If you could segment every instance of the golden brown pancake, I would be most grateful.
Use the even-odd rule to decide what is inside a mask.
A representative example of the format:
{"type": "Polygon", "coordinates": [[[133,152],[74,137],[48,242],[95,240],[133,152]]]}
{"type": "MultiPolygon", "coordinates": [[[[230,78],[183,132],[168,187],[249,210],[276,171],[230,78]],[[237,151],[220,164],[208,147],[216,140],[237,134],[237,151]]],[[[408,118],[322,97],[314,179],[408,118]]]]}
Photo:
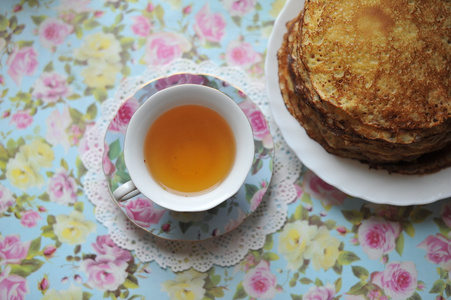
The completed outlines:
{"type": "Polygon", "coordinates": [[[279,66],[279,78],[282,95],[288,109],[305,128],[310,137],[319,142],[328,152],[344,157],[354,158],[378,168],[384,168],[392,172],[411,174],[419,174],[432,172],[451,164],[451,142],[450,99],[451,91],[449,74],[451,23],[449,15],[450,4],[443,1],[423,1],[418,3],[411,1],[331,1],[317,0],[306,2],[304,10],[294,19],[287,24],[287,33],[278,54],[279,66]]]}
{"type": "Polygon", "coordinates": [[[451,28],[447,28],[446,20],[450,15],[445,15],[449,2],[433,0],[423,0],[411,3],[407,1],[394,0],[376,1],[320,1],[309,1],[310,5],[306,6],[301,39],[303,54],[301,58],[307,68],[313,87],[322,99],[338,107],[363,123],[396,131],[428,128],[442,124],[448,120],[451,111],[450,92],[450,46],[451,28]]]}

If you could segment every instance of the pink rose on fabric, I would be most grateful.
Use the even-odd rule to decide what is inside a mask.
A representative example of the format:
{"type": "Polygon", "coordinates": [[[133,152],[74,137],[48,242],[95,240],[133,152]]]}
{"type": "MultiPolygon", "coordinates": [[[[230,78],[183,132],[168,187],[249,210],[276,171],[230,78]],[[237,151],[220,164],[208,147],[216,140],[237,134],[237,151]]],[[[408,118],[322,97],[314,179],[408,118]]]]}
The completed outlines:
{"type": "Polygon", "coordinates": [[[71,141],[69,136],[66,131],[72,122],[72,120],[69,111],[69,107],[66,105],[61,113],[58,109],[53,110],[49,117],[47,118],[46,122],[47,130],[45,138],[47,142],[48,142],[53,146],[61,144],[67,152],[71,145],[71,141]]]}
{"type": "MultiPolygon", "coordinates": [[[[81,137],[78,144],[78,151],[79,155],[83,161],[83,156],[89,151],[88,138],[86,138],[90,135],[89,133],[95,126],[91,123],[90,123],[86,125],[85,132],[81,137]]],[[[95,146],[100,147],[100,145],[96,144],[95,145],[95,146]]]]}
{"type": "Polygon", "coordinates": [[[440,265],[440,267],[447,271],[451,271],[451,240],[442,234],[437,234],[435,235],[430,235],[422,242],[418,246],[418,248],[423,249],[427,251],[426,256],[425,256],[428,261],[435,264],[440,265]]]}
{"type": "Polygon", "coordinates": [[[294,183],[293,185],[296,192],[296,197],[289,203],[291,203],[297,200],[298,198],[299,200],[304,192],[302,187],[301,186],[298,182],[294,183]]]}
{"type": "Polygon", "coordinates": [[[28,253],[30,245],[30,241],[26,242],[21,242],[19,235],[16,234],[0,237],[0,265],[9,264],[20,264],[21,260],[25,259],[28,253]]]}
{"type": "Polygon", "coordinates": [[[276,286],[277,280],[275,275],[270,272],[269,263],[265,261],[261,261],[255,268],[249,270],[244,276],[243,285],[244,289],[249,296],[253,298],[264,299],[270,299],[274,298],[276,290],[276,286]]]}
{"type": "Polygon", "coordinates": [[[160,220],[163,215],[167,210],[155,208],[153,202],[146,198],[139,197],[132,200],[129,200],[125,207],[127,215],[137,224],[144,227],[148,227],[152,224],[157,224],[160,220]]]}
{"type": "Polygon", "coordinates": [[[14,6],[13,10],[14,12],[18,12],[22,10],[23,9],[22,5],[18,4],[14,6]]]}
{"type": "Polygon", "coordinates": [[[71,94],[71,90],[67,83],[67,77],[59,73],[53,71],[51,72],[43,72],[40,76],[35,82],[33,88],[32,96],[42,100],[43,102],[48,103],[55,103],[60,99],[68,96],[71,94]]]}
{"type": "Polygon", "coordinates": [[[314,286],[310,287],[308,291],[303,296],[303,300],[331,300],[334,298],[335,294],[335,286],[332,284],[327,284],[324,286],[314,286]]]}
{"type": "Polygon", "coordinates": [[[184,12],[182,13],[186,15],[191,13],[192,9],[192,5],[187,5],[189,6],[184,7],[182,11],[184,12]]]}
{"type": "Polygon", "coordinates": [[[245,271],[247,273],[251,268],[257,264],[256,258],[254,255],[250,254],[248,254],[243,260],[240,264],[241,269],[245,271]]]}
{"type": "Polygon", "coordinates": [[[233,16],[242,16],[250,12],[254,9],[257,0],[223,0],[223,4],[227,11],[233,16]]]}
{"type": "Polygon", "coordinates": [[[46,258],[48,259],[52,257],[53,257],[53,256],[57,249],[54,245],[49,245],[47,246],[43,249],[43,253],[46,258]]]}
{"type": "Polygon", "coordinates": [[[59,12],[68,11],[72,11],[75,13],[88,12],[92,10],[89,6],[91,0],[60,0],[60,5],[56,8],[59,12]]]}
{"type": "MultiPolygon", "coordinates": [[[[368,292],[367,297],[368,299],[373,300],[391,300],[386,296],[382,294],[381,290],[377,289],[378,290],[373,290],[368,292]]],[[[366,300],[366,297],[365,299],[362,300],[366,300]]]]}
{"type": "Polygon", "coordinates": [[[49,195],[51,201],[60,204],[67,205],[76,203],[77,197],[77,184],[74,178],[68,175],[66,169],[61,169],[56,173],[52,176],[49,182],[47,191],[49,195]]]}
{"type": "Polygon", "coordinates": [[[203,7],[195,16],[195,23],[193,26],[196,33],[200,38],[202,42],[208,41],[211,42],[220,42],[223,37],[225,33],[226,22],[222,14],[218,13],[211,13],[208,2],[203,7]]]}
{"type": "Polygon", "coordinates": [[[23,76],[29,76],[33,75],[38,65],[37,57],[38,55],[33,47],[28,46],[18,49],[14,49],[13,53],[9,56],[6,63],[9,67],[7,72],[18,86],[20,87],[23,76]]]}
{"type": "Polygon", "coordinates": [[[131,98],[125,102],[119,109],[118,112],[110,124],[109,130],[116,132],[126,133],[126,129],[131,118],[134,113],[138,108],[140,104],[139,103],[135,98],[131,98]]]}
{"type": "Polygon", "coordinates": [[[323,180],[314,173],[310,171],[305,174],[303,181],[303,185],[304,191],[308,193],[326,205],[341,205],[344,201],[347,195],[336,188],[323,181],[323,180]]]}
{"type": "Polygon", "coordinates": [[[131,260],[132,256],[129,251],[119,247],[114,242],[108,235],[101,235],[96,238],[96,243],[93,243],[92,246],[98,254],[95,261],[122,261],[127,262],[131,260]]]}
{"type": "Polygon", "coordinates": [[[368,204],[367,207],[373,210],[375,215],[386,219],[396,219],[396,217],[398,213],[398,207],[396,206],[388,205],[372,204],[368,204]]]}
{"type": "Polygon", "coordinates": [[[92,259],[86,259],[80,264],[80,269],[86,273],[88,277],[87,283],[93,288],[98,289],[102,291],[115,291],[120,285],[124,283],[128,275],[126,271],[128,265],[125,261],[121,260],[115,261],[96,261],[92,259]]]}
{"type": "Polygon", "coordinates": [[[381,272],[376,273],[372,278],[372,282],[380,287],[384,290],[385,294],[393,299],[406,299],[413,295],[417,287],[417,279],[418,273],[415,264],[409,261],[407,262],[394,262],[387,264],[385,270],[381,272]]]}
{"type": "Polygon", "coordinates": [[[27,210],[29,211],[22,212],[22,215],[20,221],[21,225],[22,225],[29,228],[35,227],[37,225],[37,221],[42,219],[38,212],[31,210],[27,210]]]}
{"type": "Polygon", "coordinates": [[[135,16],[131,18],[135,21],[134,22],[131,27],[133,33],[139,36],[144,37],[148,36],[150,32],[152,25],[149,20],[149,19],[143,16],[135,16]]]}
{"type": "Polygon", "coordinates": [[[449,202],[444,203],[442,207],[441,212],[440,214],[443,221],[450,229],[451,227],[451,202],[447,201],[449,202]]]}
{"type": "Polygon", "coordinates": [[[173,32],[158,32],[149,36],[147,40],[145,48],[146,52],[143,59],[147,64],[152,65],[164,65],[176,59],[181,57],[183,53],[188,51],[191,49],[191,45],[187,38],[180,34],[173,32]]]}
{"type": "Polygon", "coordinates": [[[84,159],[83,158],[83,157],[89,150],[88,142],[85,134],[80,140],[78,144],[78,151],[80,158],[84,159]]]}
{"type": "Polygon", "coordinates": [[[77,124],[72,124],[68,130],[69,136],[70,136],[71,144],[75,145],[79,143],[79,141],[83,134],[82,130],[81,130],[80,126],[76,125],[77,124]]]}
{"type": "Polygon", "coordinates": [[[155,87],[158,90],[162,90],[169,87],[176,85],[185,84],[197,84],[201,85],[202,84],[206,81],[204,77],[197,75],[184,73],[182,74],[177,74],[166,77],[160,79],[156,82],[155,87]]]}
{"type": "Polygon", "coordinates": [[[11,300],[20,300],[25,299],[25,295],[30,292],[28,284],[26,279],[18,275],[14,274],[10,275],[11,267],[7,266],[0,275],[0,299],[11,300]]]}
{"type": "Polygon", "coordinates": [[[243,68],[248,68],[253,64],[261,61],[262,59],[261,55],[253,49],[250,43],[235,40],[231,41],[227,47],[226,54],[226,59],[227,63],[231,66],[239,66],[243,68]]]}
{"type": "Polygon", "coordinates": [[[44,276],[40,282],[38,284],[38,290],[43,291],[44,291],[44,292],[48,290],[50,286],[50,283],[46,275],[44,275],[44,276]]]}
{"type": "Polygon", "coordinates": [[[43,47],[48,48],[59,45],[63,43],[65,38],[73,31],[73,26],[66,23],[58,19],[54,18],[46,18],[40,25],[38,32],[40,41],[43,47]]]}
{"type": "Polygon", "coordinates": [[[103,168],[104,172],[107,176],[112,175],[115,171],[116,170],[115,166],[111,161],[108,155],[109,151],[109,147],[107,143],[105,143],[104,148],[105,149],[103,155],[103,168]]]}
{"type": "Polygon", "coordinates": [[[15,199],[13,196],[11,191],[6,187],[1,184],[0,185],[0,214],[1,214],[7,211],[9,207],[10,207],[15,204],[15,199]]]}
{"type": "Polygon", "coordinates": [[[395,249],[395,241],[401,231],[401,227],[399,223],[387,221],[380,218],[373,217],[363,221],[358,230],[358,240],[363,250],[371,260],[380,259],[384,255],[395,249]]]}
{"type": "Polygon", "coordinates": [[[12,115],[12,117],[10,123],[16,125],[17,129],[25,129],[33,122],[33,118],[29,113],[28,111],[19,111],[12,115]]]}

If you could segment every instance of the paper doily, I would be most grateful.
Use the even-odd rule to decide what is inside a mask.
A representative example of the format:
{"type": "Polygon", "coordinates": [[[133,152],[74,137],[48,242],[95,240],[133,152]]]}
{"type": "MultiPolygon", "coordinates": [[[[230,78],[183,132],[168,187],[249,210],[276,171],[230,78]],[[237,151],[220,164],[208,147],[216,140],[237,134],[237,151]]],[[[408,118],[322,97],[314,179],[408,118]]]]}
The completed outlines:
{"type": "Polygon", "coordinates": [[[284,141],[279,130],[272,117],[264,85],[260,82],[250,79],[242,69],[227,67],[219,67],[209,60],[198,65],[189,60],[179,59],[163,67],[150,67],[140,76],[128,78],[121,83],[113,99],[109,99],[103,103],[100,117],[94,126],[87,131],[85,137],[88,149],[81,158],[88,171],[83,182],[87,197],[96,206],[95,215],[97,220],[107,227],[109,234],[116,244],[124,248],[135,252],[135,256],[143,262],[154,261],[163,268],[169,267],[174,271],[181,271],[191,268],[201,271],[207,271],[214,264],[221,266],[231,266],[237,263],[251,250],[255,250],[263,247],[267,235],[273,233],[282,227],[287,218],[287,204],[296,199],[296,191],[294,185],[301,171],[301,163],[284,141]],[[210,74],[221,78],[242,90],[257,104],[266,117],[274,140],[275,150],[274,172],[270,186],[262,202],[255,212],[234,230],[221,236],[197,242],[187,241],[173,241],[160,238],[147,233],[128,220],[115,204],[111,198],[105,176],[102,170],[102,162],[104,146],[103,141],[108,125],[115,115],[123,102],[129,97],[142,85],[151,80],[161,77],[165,77],[179,72],[210,74]]]}

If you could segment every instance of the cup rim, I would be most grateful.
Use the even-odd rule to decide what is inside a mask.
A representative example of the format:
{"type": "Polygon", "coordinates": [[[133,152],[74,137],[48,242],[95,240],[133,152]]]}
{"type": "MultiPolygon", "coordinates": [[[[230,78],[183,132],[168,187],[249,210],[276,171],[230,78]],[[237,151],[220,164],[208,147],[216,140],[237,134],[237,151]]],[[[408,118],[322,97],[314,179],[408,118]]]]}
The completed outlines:
{"type": "Polygon", "coordinates": [[[251,125],[246,115],[232,98],[223,92],[208,86],[192,84],[183,84],[166,88],[157,92],[146,99],[132,115],[126,131],[124,145],[124,161],[132,181],[142,194],[161,207],[174,211],[183,212],[194,212],[208,210],[220,204],[233,196],[240,188],[248,175],[254,159],[254,139],[251,125]],[[184,195],[169,192],[153,180],[143,160],[140,167],[138,161],[142,156],[137,155],[137,148],[142,148],[143,141],[137,147],[132,147],[138,138],[143,136],[142,130],[138,135],[131,132],[139,128],[145,127],[144,137],[152,123],[147,126],[141,122],[145,114],[155,112],[154,120],[164,112],[178,106],[190,104],[199,104],[213,109],[226,119],[233,131],[237,147],[235,162],[229,174],[219,186],[203,193],[184,195]],[[184,96],[190,93],[203,93],[204,97],[196,98],[185,103],[178,99],[166,103],[171,95],[179,98],[182,92],[184,96]],[[227,115],[220,108],[226,108],[232,112],[227,115]],[[214,101],[204,95],[214,95],[214,101]],[[143,164],[147,174],[143,176],[143,164]],[[242,145],[240,150],[238,142],[242,145]]]}

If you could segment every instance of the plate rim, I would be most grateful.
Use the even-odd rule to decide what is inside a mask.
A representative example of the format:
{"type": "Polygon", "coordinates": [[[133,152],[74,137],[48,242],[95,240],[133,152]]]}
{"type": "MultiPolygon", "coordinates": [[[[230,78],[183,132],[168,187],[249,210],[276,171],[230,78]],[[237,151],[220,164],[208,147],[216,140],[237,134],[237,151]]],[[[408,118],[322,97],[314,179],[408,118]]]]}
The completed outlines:
{"type": "Polygon", "coordinates": [[[285,23],[298,15],[303,7],[305,1],[293,0],[288,0],[275,21],[273,29],[268,41],[267,52],[265,60],[265,80],[269,103],[274,119],[287,143],[305,166],[314,172],[323,180],[329,184],[341,190],[350,196],[378,204],[387,204],[400,206],[429,204],[451,196],[451,166],[435,173],[426,175],[412,175],[390,174],[384,170],[375,170],[355,160],[338,157],[329,153],[315,141],[308,136],[303,128],[287,110],[280,93],[278,74],[277,51],[279,49],[286,31],[285,23]],[[431,185],[439,188],[438,190],[430,189],[431,185]]]}

